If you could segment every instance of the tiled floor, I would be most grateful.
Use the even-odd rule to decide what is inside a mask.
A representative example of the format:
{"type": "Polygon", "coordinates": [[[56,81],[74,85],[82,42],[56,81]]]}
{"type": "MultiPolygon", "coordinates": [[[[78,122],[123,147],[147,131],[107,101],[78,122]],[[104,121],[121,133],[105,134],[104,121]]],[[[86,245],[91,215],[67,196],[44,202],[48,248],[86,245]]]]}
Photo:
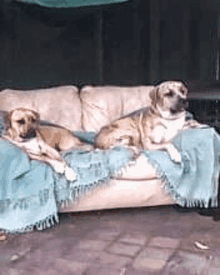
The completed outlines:
{"type": "Polygon", "coordinates": [[[9,235],[7,240],[0,242],[0,275],[7,275],[46,274],[53,275],[58,274],[73,275],[140,275],[146,274],[177,275],[187,275],[191,274],[208,275],[215,275],[220,274],[220,222],[215,222],[211,217],[201,216],[196,211],[186,212],[178,212],[172,207],[129,209],[69,214],[60,214],[60,224],[51,229],[18,235],[9,235]],[[205,250],[195,246],[196,240],[210,248],[205,250]]]}

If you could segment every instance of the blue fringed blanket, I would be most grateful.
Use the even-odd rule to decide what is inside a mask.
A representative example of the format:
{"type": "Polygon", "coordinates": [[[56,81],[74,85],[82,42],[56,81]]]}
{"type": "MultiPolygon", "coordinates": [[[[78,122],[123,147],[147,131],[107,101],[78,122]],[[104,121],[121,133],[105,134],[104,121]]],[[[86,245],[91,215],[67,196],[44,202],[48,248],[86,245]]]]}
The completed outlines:
{"type": "Polygon", "coordinates": [[[180,152],[181,154],[182,160],[181,164],[177,164],[171,161],[167,153],[160,151],[149,152],[145,151],[144,154],[157,170],[158,174],[163,181],[165,190],[168,191],[178,204],[189,207],[217,207],[218,205],[217,197],[218,193],[218,183],[220,167],[220,137],[213,128],[207,127],[206,128],[196,129],[190,129],[181,133],[173,139],[173,143],[180,152]]]}
{"type": "MultiPolygon", "coordinates": [[[[33,229],[34,225],[39,229],[43,229],[51,226],[57,218],[57,212],[60,203],[64,202],[73,201],[92,188],[101,184],[105,184],[113,173],[128,163],[132,157],[132,153],[128,150],[119,147],[108,151],[97,150],[92,152],[73,151],[65,152],[63,155],[66,160],[78,174],[78,180],[74,182],[70,183],[65,180],[64,176],[58,176],[49,165],[33,160],[29,160],[25,153],[7,141],[0,139],[0,228],[9,232],[25,232],[33,229]]],[[[178,135],[173,141],[176,147],[180,150],[182,157],[182,164],[177,164],[173,163],[166,152],[159,151],[151,152],[143,152],[148,159],[156,168],[163,181],[165,190],[167,190],[179,204],[190,206],[216,206],[217,202],[220,144],[220,138],[213,128],[205,128],[203,129],[193,129],[185,131],[178,135]]],[[[84,140],[88,140],[94,137],[94,133],[84,136],[84,140]]]]}
{"type": "Polygon", "coordinates": [[[56,174],[49,165],[33,160],[29,160],[25,153],[6,140],[0,139],[0,208],[0,228],[9,232],[25,232],[33,229],[34,225],[39,229],[43,229],[52,226],[55,220],[58,221],[57,212],[60,203],[67,202],[75,199],[82,194],[100,184],[105,184],[112,174],[130,161],[133,155],[131,151],[117,147],[110,151],[106,151],[96,150],[92,152],[74,151],[65,152],[63,155],[66,160],[77,173],[78,179],[74,182],[67,182],[64,176],[56,174]]]}

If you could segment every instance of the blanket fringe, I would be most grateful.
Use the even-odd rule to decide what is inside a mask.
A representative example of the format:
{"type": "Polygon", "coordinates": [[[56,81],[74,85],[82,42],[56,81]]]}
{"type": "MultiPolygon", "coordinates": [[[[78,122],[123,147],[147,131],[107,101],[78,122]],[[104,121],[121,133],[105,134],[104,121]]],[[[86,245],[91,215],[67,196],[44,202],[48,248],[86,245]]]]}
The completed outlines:
{"type": "Polygon", "coordinates": [[[40,231],[44,230],[45,229],[49,228],[55,225],[54,221],[54,219],[56,223],[59,223],[59,219],[57,213],[54,214],[47,217],[43,220],[42,220],[35,224],[36,229],[40,231]]]}
{"type": "Polygon", "coordinates": [[[216,197],[211,197],[209,200],[209,202],[202,200],[192,200],[181,197],[181,196],[179,193],[175,192],[174,188],[169,181],[165,174],[161,169],[157,162],[149,158],[146,152],[144,152],[145,157],[146,157],[148,162],[156,169],[156,174],[160,177],[162,184],[161,186],[165,192],[173,198],[176,202],[178,204],[183,207],[192,208],[215,208],[219,207],[218,200],[218,198],[216,197]]]}
{"type": "MultiPolygon", "coordinates": [[[[70,186],[69,198],[57,202],[58,206],[58,209],[65,208],[69,206],[71,204],[78,204],[81,198],[91,192],[95,189],[108,184],[108,182],[113,175],[115,176],[115,174],[119,175],[119,174],[123,175],[123,170],[127,170],[130,166],[132,166],[136,164],[136,161],[134,160],[130,160],[129,162],[125,164],[121,164],[121,165],[117,170],[113,172],[113,171],[103,178],[96,181],[90,184],[79,186],[75,187],[77,186],[72,185],[72,187],[70,186]]],[[[62,192],[60,188],[58,192],[62,192]]]]}
{"type": "Polygon", "coordinates": [[[81,187],[70,188],[69,194],[69,198],[57,202],[58,206],[58,209],[65,208],[69,206],[71,204],[78,204],[81,198],[85,196],[93,190],[101,186],[103,186],[103,184],[108,184],[108,180],[111,178],[109,177],[101,180],[99,180],[97,181],[92,184],[88,184],[87,186],[81,186],[81,187]]]}
{"type": "Polygon", "coordinates": [[[13,230],[1,229],[0,230],[6,234],[21,234],[33,231],[35,228],[40,231],[51,227],[55,225],[55,223],[59,223],[59,219],[57,213],[56,213],[49,215],[49,216],[42,220],[37,222],[33,225],[26,226],[25,228],[18,228],[13,230]]]}

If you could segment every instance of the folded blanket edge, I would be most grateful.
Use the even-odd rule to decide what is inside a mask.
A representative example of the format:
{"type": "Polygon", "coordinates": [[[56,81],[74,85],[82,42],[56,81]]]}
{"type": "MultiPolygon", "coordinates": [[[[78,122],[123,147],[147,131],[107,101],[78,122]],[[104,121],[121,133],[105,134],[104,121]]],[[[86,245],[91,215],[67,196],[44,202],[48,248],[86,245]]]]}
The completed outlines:
{"type": "MultiPolygon", "coordinates": [[[[92,183],[90,183],[86,185],[82,185],[74,186],[74,183],[69,185],[70,188],[67,196],[66,199],[58,199],[58,194],[56,189],[55,187],[56,193],[56,200],[57,206],[59,210],[58,211],[63,207],[67,207],[71,204],[75,204],[77,205],[83,197],[87,195],[94,190],[97,190],[97,188],[101,188],[108,185],[110,180],[114,174],[115,173],[122,173],[121,170],[122,168],[126,168],[125,169],[129,166],[134,164],[135,160],[133,159],[133,155],[130,151],[130,150],[125,149],[129,154],[129,156],[127,156],[127,160],[124,160],[120,161],[117,168],[115,166],[113,170],[110,169],[106,175],[103,178],[99,179],[92,183]]],[[[62,188],[60,188],[58,192],[60,193],[61,192],[62,193],[62,188]]],[[[65,189],[64,187],[63,192],[66,192],[66,187],[65,189]]],[[[114,149],[117,150],[117,148],[114,149]]]]}
{"type": "Polygon", "coordinates": [[[183,197],[175,190],[174,189],[166,174],[161,168],[157,161],[151,159],[146,152],[144,152],[147,160],[156,170],[156,173],[162,182],[161,187],[165,192],[165,193],[169,195],[173,198],[176,203],[183,207],[192,208],[207,208],[211,207],[212,208],[216,208],[219,206],[218,203],[218,197],[213,195],[212,197],[211,195],[208,201],[206,199],[206,201],[202,199],[188,199],[183,197]]]}

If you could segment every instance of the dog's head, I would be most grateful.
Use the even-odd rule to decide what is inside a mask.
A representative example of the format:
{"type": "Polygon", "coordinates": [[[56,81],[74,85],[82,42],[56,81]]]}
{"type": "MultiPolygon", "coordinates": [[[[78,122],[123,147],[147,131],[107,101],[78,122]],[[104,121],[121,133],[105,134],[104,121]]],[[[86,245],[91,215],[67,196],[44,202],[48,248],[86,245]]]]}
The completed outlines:
{"type": "Polygon", "coordinates": [[[187,106],[187,95],[188,91],[186,87],[182,82],[172,81],[167,81],[156,86],[154,91],[152,91],[151,95],[152,103],[152,107],[158,111],[165,118],[169,119],[173,119],[177,118],[182,115],[185,111],[185,109],[187,106]]]}
{"type": "Polygon", "coordinates": [[[23,108],[19,108],[11,111],[7,113],[5,117],[6,123],[6,129],[7,133],[12,139],[17,141],[20,142],[28,140],[32,138],[36,137],[36,128],[38,127],[39,123],[39,114],[35,111],[23,108]]]}

